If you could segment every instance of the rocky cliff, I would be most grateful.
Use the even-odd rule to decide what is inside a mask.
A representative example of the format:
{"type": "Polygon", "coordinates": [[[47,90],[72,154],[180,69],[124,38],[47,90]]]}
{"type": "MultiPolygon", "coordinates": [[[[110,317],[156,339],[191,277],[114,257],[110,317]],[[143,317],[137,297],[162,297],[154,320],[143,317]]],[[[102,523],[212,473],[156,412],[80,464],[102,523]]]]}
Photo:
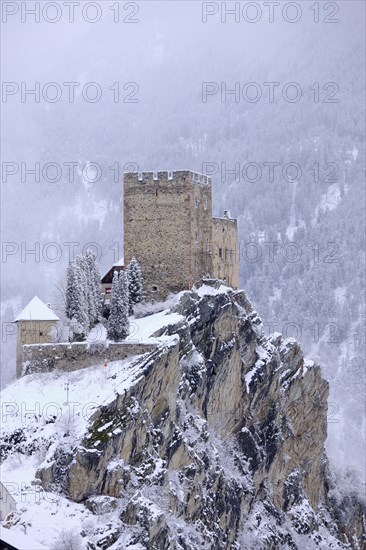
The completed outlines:
{"type": "Polygon", "coordinates": [[[267,339],[262,332],[261,321],[242,291],[218,288],[214,285],[181,294],[174,307],[178,320],[159,329],[154,335],[159,347],[135,361],[136,374],[129,386],[115,393],[114,398],[94,411],[83,434],[68,449],[61,444],[55,446],[35,475],[46,490],[60,493],[85,506],[96,515],[114,514],[114,521],[104,528],[106,532],[97,544],[83,532],[85,547],[91,550],[131,548],[193,550],[200,548],[221,550],[320,549],[365,548],[364,507],[351,495],[338,496],[324,450],[327,431],[327,406],[328,384],[322,377],[320,367],[304,357],[298,343],[292,338],[284,339],[277,332],[267,339]]]}

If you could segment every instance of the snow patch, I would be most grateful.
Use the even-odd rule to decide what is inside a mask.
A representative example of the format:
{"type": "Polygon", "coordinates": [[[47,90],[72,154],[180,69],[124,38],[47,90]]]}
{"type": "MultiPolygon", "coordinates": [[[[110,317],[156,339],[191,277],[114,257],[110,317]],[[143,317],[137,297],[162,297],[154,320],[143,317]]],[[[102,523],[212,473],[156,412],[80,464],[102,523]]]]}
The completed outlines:
{"type": "Polygon", "coordinates": [[[232,289],[224,285],[220,285],[219,289],[212,287],[214,286],[206,285],[202,285],[202,286],[195,290],[200,297],[203,297],[208,295],[213,296],[215,296],[219,294],[225,294],[232,289]]]}

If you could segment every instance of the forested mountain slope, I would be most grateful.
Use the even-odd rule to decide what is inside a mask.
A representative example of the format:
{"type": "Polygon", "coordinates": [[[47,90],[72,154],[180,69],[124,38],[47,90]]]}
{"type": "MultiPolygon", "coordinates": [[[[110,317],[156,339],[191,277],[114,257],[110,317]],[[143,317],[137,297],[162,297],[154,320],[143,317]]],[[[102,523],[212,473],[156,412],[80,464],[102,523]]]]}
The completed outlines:
{"type": "MultiPolygon", "coordinates": [[[[209,162],[213,173],[214,215],[228,209],[239,220],[241,285],[261,312],[268,333],[274,328],[297,338],[322,361],[325,375],[331,382],[330,393],[333,406],[329,440],[337,462],[347,464],[346,449],[353,448],[351,460],[356,467],[362,468],[362,441],[359,436],[364,426],[362,399],[364,387],[364,312],[361,297],[364,291],[363,188],[364,168],[364,56],[363,3],[340,2],[337,24],[313,23],[311,11],[304,8],[304,17],[295,25],[278,20],[269,25],[264,19],[253,25],[214,18],[203,24],[200,3],[141,3],[138,25],[113,25],[104,19],[97,25],[63,23],[58,26],[10,24],[5,30],[8,39],[21,46],[13,49],[4,71],[8,81],[45,82],[100,82],[104,94],[98,103],[86,103],[79,93],[72,104],[63,99],[56,103],[9,100],[4,109],[4,126],[10,138],[3,148],[3,160],[30,164],[56,162],[63,167],[61,180],[35,182],[30,175],[21,180],[21,172],[2,182],[3,241],[18,245],[19,251],[7,257],[3,264],[2,320],[8,322],[36,292],[53,303],[54,282],[63,278],[70,251],[64,243],[77,242],[76,253],[88,242],[96,242],[101,252],[102,271],[123,254],[122,172],[129,164],[142,170],[186,168],[203,171],[209,162]],[[215,94],[202,101],[202,82],[224,83],[229,91],[238,83],[256,82],[263,94],[257,103],[215,94]],[[110,88],[116,81],[122,85],[131,81],[138,84],[137,103],[115,102],[110,88]],[[283,99],[281,90],[288,82],[296,82],[303,93],[296,104],[283,99]],[[249,161],[261,167],[263,176],[255,182],[244,179],[242,169],[249,161]],[[99,163],[101,176],[95,183],[88,181],[82,169],[86,162],[99,163]],[[49,242],[58,243],[62,253],[58,261],[46,260],[49,242]],[[286,163],[298,163],[302,176],[290,169],[287,181],[281,173],[286,163]],[[80,163],[72,183],[63,164],[68,162],[80,163]],[[267,82],[279,82],[273,102],[269,101],[267,82]],[[272,180],[268,177],[267,162],[279,163],[272,180]],[[222,162],[228,171],[240,163],[240,177],[224,172],[222,162]],[[39,258],[24,252],[39,246],[39,258]]],[[[3,380],[8,381],[14,371],[14,338],[8,337],[3,348],[3,380]]]]}

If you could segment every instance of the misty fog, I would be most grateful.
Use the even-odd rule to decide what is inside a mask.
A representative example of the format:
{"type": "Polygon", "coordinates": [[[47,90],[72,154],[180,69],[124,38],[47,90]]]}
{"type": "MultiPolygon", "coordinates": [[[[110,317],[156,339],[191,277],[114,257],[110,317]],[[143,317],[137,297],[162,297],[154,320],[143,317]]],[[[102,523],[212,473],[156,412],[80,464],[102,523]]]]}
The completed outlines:
{"type": "Polygon", "coordinates": [[[328,423],[328,450],[336,467],[352,466],[364,476],[365,431],[364,310],[364,143],[365,7],[363,2],[338,2],[339,12],[333,16],[320,2],[320,20],[316,24],[310,2],[301,2],[302,17],[294,24],[277,15],[271,24],[264,4],[261,17],[256,23],[216,13],[203,22],[204,3],[196,1],[141,1],[122,7],[118,24],[108,2],[104,2],[102,18],[93,24],[82,19],[81,8],[75,9],[75,23],[69,23],[66,8],[61,1],[62,17],[57,23],[35,22],[30,15],[23,24],[21,14],[9,15],[2,27],[2,82],[19,84],[19,91],[3,96],[2,102],[2,292],[1,296],[2,338],[1,383],[5,385],[15,377],[15,334],[10,324],[35,293],[57,310],[57,286],[63,283],[73,243],[76,255],[90,242],[98,253],[102,273],[123,255],[123,170],[190,170],[212,173],[214,215],[221,215],[226,208],[238,219],[241,284],[261,316],[266,332],[279,331],[298,338],[308,356],[320,362],[331,389],[328,423]],[[42,89],[52,81],[63,92],[57,103],[43,98],[42,89]],[[99,102],[86,101],[81,90],[93,81],[102,92],[99,102]],[[287,89],[290,97],[300,88],[302,96],[295,103],[283,98],[284,85],[295,82],[298,86],[287,89]],[[45,178],[41,167],[54,162],[62,168],[57,182],[52,169],[45,178]],[[282,168],[289,162],[301,167],[293,177],[283,178],[282,168]],[[28,91],[40,84],[39,103],[31,93],[22,97],[21,82],[28,91]],[[76,83],[74,101],[70,103],[68,82],[76,83]],[[266,163],[279,163],[272,179],[266,163]],[[40,167],[40,178],[28,172],[38,163],[40,167]],[[275,82],[273,101],[269,98],[269,82],[275,82]],[[259,165],[263,173],[256,179],[252,171],[259,165]],[[260,90],[261,98],[254,102],[250,95],[260,90]],[[326,15],[339,22],[323,22],[326,15]]]}

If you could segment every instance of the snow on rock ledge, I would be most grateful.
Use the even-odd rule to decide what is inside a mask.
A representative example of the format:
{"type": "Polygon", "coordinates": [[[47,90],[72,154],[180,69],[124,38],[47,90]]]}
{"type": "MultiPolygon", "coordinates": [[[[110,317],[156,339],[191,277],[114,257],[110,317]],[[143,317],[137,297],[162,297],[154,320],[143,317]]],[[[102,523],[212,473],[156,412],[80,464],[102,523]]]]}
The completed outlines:
{"type": "MultiPolygon", "coordinates": [[[[103,548],[116,549],[135,545],[140,548],[190,550],[201,548],[222,550],[332,548],[362,548],[364,534],[362,524],[363,510],[357,502],[347,499],[339,505],[348,519],[346,526],[329,497],[330,479],[324,447],[326,437],[328,384],[322,377],[320,367],[304,358],[298,343],[277,333],[268,338],[264,336],[260,319],[243,292],[207,286],[181,294],[165,324],[157,323],[155,333],[150,333],[154,315],[149,318],[149,333],[161,343],[157,349],[134,361],[134,375],[119,388],[115,385],[114,394],[94,408],[74,444],[66,446],[61,439],[35,474],[44,488],[95,509],[96,497],[107,496],[112,504],[109,514],[119,525],[103,548]]],[[[96,548],[97,534],[88,534],[88,549],[96,548]]]]}

